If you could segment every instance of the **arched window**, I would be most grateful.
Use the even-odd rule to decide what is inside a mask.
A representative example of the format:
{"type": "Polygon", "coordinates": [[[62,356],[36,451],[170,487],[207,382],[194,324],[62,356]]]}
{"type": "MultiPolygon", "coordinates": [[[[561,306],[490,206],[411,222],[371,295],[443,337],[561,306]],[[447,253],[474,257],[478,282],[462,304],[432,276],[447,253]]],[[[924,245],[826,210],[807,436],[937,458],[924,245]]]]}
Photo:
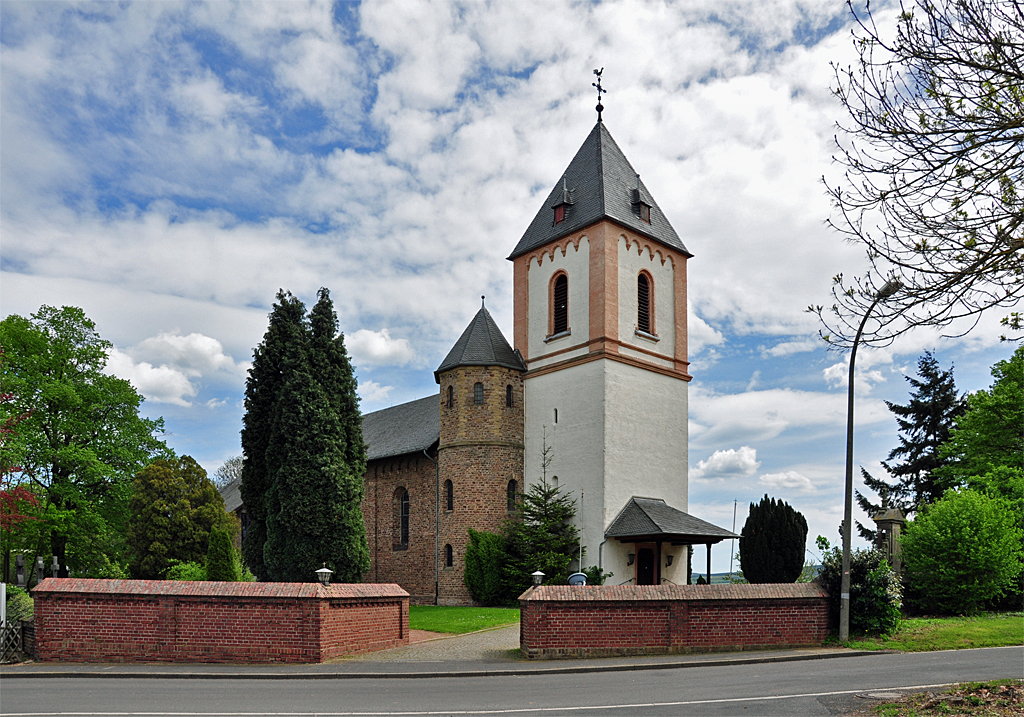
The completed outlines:
{"type": "Polygon", "coordinates": [[[646,273],[640,273],[637,280],[638,292],[638,310],[637,327],[639,331],[649,334],[653,334],[652,307],[652,288],[650,279],[646,273]]]}
{"type": "Polygon", "coordinates": [[[568,331],[568,312],[567,308],[568,298],[568,279],[566,274],[562,273],[557,276],[554,283],[552,298],[553,323],[552,330],[552,335],[568,331]]]}
{"type": "Polygon", "coordinates": [[[454,506],[453,493],[453,482],[450,480],[446,480],[444,485],[445,505],[445,510],[452,511],[454,506]]]}
{"type": "Polygon", "coordinates": [[[482,405],[484,402],[484,385],[480,382],[474,383],[474,405],[482,405]]]}
{"type": "Polygon", "coordinates": [[[510,408],[513,407],[513,389],[511,385],[506,385],[506,407],[510,408]]]}
{"type": "Polygon", "coordinates": [[[447,408],[453,408],[453,386],[449,385],[447,388],[447,408]]]}
{"type": "Polygon", "coordinates": [[[409,530],[410,498],[408,490],[403,487],[398,487],[395,492],[394,506],[393,537],[394,547],[397,549],[403,549],[408,547],[409,539],[409,530]]]}
{"type": "Polygon", "coordinates": [[[516,480],[509,480],[507,487],[507,512],[514,512],[517,508],[517,502],[518,484],[516,480]]]}
{"type": "Polygon", "coordinates": [[[449,568],[453,567],[453,547],[449,544],[445,544],[445,567],[449,568]]]}

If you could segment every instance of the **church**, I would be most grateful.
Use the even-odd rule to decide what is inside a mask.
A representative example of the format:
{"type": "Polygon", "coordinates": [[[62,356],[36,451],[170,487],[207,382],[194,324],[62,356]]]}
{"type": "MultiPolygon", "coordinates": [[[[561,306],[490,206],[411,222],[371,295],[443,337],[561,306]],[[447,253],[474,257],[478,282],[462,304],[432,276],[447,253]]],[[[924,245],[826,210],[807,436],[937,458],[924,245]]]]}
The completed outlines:
{"type": "Polygon", "coordinates": [[[735,535],[687,514],[688,423],[687,262],[692,256],[603,123],[598,105],[598,121],[507,258],[513,263],[514,319],[510,343],[483,304],[434,374],[437,394],[364,415],[362,428],[368,456],[363,511],[371,557],[367,582],[398,583],[420,604],[471,604],[462,577],[469,528],[494,532],[515,512],[517,494],[544,476],[575,500],[584,553],[580,568],[594,564],[613,574],[608,584],[685,584],[689,545],[700,544],[710,546],[735,535]]]}

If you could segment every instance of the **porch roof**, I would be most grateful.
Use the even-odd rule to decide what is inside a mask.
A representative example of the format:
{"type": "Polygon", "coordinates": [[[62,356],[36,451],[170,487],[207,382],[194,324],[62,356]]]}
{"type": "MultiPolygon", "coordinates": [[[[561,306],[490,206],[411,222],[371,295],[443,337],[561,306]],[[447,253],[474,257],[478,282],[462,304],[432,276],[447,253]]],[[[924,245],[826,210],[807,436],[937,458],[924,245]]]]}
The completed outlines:
{"type": "Polygon", "coordinates": [[[611,523],[605,533],[605,538],[614,538],[622,542],[637,542],[660,541],[676,544],[714,544],[730,538],[739,538],[736,534],[695,517],[668,505],[664,500],[633,496],[611,523]]]}

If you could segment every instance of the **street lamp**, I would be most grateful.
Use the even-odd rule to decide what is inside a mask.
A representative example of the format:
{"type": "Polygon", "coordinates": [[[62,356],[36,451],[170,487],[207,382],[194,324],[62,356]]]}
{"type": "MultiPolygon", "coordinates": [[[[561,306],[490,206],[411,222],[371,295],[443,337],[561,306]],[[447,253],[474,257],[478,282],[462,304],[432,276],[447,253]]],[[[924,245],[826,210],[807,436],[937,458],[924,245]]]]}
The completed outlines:
{"type": "Polygon", "coordinates": [[[863,330],[869,315],[878,303],[890,297],[902,288],[902,284],[898,279],[892,278],[876,293],[873,301],[865,313],[857,331],[851,350],[848,386],[848,410],[845,487],[844,516],[842,527],[842,538],[843,542],[842,559],[841,591],[839,637],[840,642],[846,642],[849,638],[851,537],[853,490],[853,437],[854,415],[854,372],[857,349],[863,330]]]}
{"type": "Polygon", "coordinates": [[[546,574],[539,570],[532,573],[533,587],[539,587],[542,583],[546,574]]]}

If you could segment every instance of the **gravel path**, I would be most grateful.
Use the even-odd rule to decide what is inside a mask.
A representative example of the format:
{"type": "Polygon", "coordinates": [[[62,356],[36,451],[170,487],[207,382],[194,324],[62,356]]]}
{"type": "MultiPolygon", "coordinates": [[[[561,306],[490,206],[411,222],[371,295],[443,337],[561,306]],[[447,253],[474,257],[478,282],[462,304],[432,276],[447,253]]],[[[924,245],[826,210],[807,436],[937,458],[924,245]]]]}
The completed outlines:
{"type": "Polygon", "coordinates": [[[506,662],[517,661],[524,658],[519,657],[519,623],[512,625],[461,635],[441,637],[427,640],[402,647],[369,653],[352,658],[367,661],[402,662],[414,661],[421,662],[433,662],[457,660],[493,662],[506,662]]]}

